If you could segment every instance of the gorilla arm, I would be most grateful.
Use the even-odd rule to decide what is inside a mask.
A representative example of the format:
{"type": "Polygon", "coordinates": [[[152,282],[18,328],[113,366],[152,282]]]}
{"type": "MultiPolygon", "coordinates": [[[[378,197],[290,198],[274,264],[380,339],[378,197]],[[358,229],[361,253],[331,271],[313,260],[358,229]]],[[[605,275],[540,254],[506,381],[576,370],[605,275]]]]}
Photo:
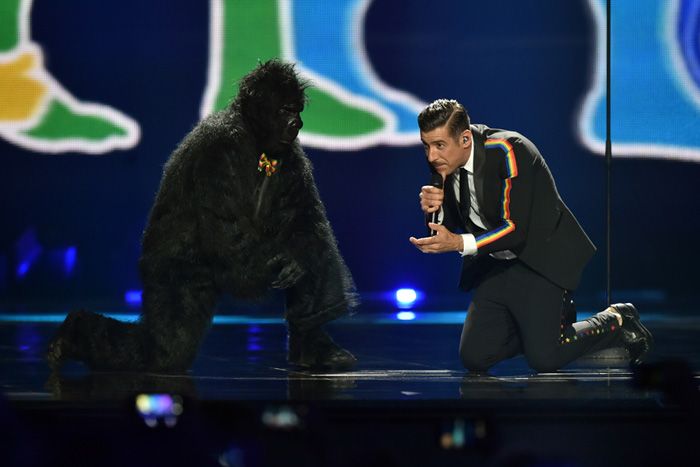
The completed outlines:
{"type": "Polygon", "coordinates": [[[290,306],[290,314],[304,315],[305,319],[297,321],[309,323],[328,320],[348,312],[358,304],[358,298],[352,276],[341,255],[324,207],[313,179],[310,162],[297,145],[295,149],[294,168],[287,166],[283,170],[292,169],[295,173],[289,195],[282,198],[287,201],[279,209],[284,212],[296,213],[280,231],[287,243],[287,249],[305,273],[295,290],[290,292],[293,297],[310,294],[312,296],[295,306],[290,306]]]}

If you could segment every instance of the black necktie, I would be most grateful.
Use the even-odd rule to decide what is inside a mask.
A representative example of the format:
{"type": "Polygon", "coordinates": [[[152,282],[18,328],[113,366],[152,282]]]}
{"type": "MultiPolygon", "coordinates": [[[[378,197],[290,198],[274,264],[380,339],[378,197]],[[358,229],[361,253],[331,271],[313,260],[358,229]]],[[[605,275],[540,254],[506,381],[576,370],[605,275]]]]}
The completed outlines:
{"type": "Polygon", "coordinates": [[[460,207],[460,212],[464,220],[465,224],[469,225],[470,199],[470,193],[468,179],[468,173],[466,169],[460,167],[460,179],[459,183],[460,201],[459,205],[460,207]]]}
{"type": "Polygon", "coordinates": [[[469,186],[469,173],[465,168],[460,168],[460,180],[459,184],[460,194],[460,200],[459,207],[462,218],[467,231],[476,235],[481,234],[484,230],[476,225],[470,218],[471,200],[471,196],[469,186]]]}

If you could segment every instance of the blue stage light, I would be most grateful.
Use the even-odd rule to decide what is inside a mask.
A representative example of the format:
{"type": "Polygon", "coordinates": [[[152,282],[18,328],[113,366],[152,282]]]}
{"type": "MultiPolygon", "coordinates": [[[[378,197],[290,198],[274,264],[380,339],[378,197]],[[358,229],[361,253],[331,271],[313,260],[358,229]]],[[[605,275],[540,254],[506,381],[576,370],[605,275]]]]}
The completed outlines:
{"type": "Polygon", "coordinates": [[[401,312],[398,312],[395,317],[399,320],[406,321],[410,321],[415,319],[416,317],[415,313],[410,311],[405,311],[401,312]]]}
{"type": "Polygon", "coordinates": [[[417,294],[415,290],[411,288],[404,288],[396,290],[395,297],[397,304],[401,307],[407,307],[412,305],[416,302],[417,298],[417,294]]]}
{"type": "Polygon", "coordinates": [[[129,290],[131,291],[126,291],[124,296],[125,302],[129,305],[136,306],[140,306],[142,302],[142,290],[129,290]]]}
{"type": "Polygon", "coordinates": [[[74,269],[75,265],[77,261],[77,248],[73,246],[67,248],[64,252],[64,270],[66,275],[70,276],[74,269]]]}
{"type": "Polygon", "coordinates": [[[38,242],[36,233],[34,228],[28,228],[22,235],[16,243],[16,250],[18,261],[18,265],[16,271],[16,276],[21,279],[25,277],[33,265],[39,258],[43,251],[42,245],[38,242]]]}
{"type": "Polygon", "coordinates": [[[248,342],[246,347],[249,352],[258,352],[263,350],[263,346],[257,343],[252,342],[248,342]]]}
{"type": "Polygon", "coordinates": [[[17,277],[21,278],[25,276],[28,272],[32,263],[29,261],[23,261],[25,262],[20,263],[17,269],[16,274],[17,272],[17,277]]]}

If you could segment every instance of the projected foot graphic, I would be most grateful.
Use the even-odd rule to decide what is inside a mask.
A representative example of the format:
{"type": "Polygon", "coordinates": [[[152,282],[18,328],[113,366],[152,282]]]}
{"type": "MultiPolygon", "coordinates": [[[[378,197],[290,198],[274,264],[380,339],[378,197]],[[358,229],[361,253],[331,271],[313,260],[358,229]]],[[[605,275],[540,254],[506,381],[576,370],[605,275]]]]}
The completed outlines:
{"type": "Polygon", "coordinates": [[[140,134],[139,126],[135,121],[118,111],[105,105],[79,101],[71,94],[44,68],[42,49],[38,44],[31,42],[29,16],[32,0],[0,0],[0,137],[20,146],[37,152],[56,153],[73,151],[94,154],[101,154],[117,149],[126,149],[132,147],[138,142],[140,134]]]}
{"type": "MultiPolygon", "coordinates": [[[[634,2],[612,2],[611,7],[611,97],[611,131],[613,157],[650,157],[700,162],[700,55],[700,0],[641,0],[634,2]]],[[[579,133],[584,144],[597,153],[603,154],[605,149],[605,66],[606,42],[605,33],[606,21],[604,0],[589,0],[594,13],[597,29],[596,54],[597,58],[595,80],[584,104],[579,120],[579,133]]]]}
{"type": "Polygon", "coordinates": [[[409,94],[389,87],[378,79],[365,55],[362,25],[370,0],[343,0],[331,2],[306,2],[290,0],[211,0],[210,61],[207,87],[201,110],[202,116],[226,106],[235,95],[235,82],[259,62],[276,57],[296,62],[302,75],[313,82],[314,88],[309,91],[310,103],[303,114],[304,127],[300,136],[302,143],[319,148],[351,150],[380,144],[401,145],[417,144],[419,140],[416,116],[425,104],[409,94]]]}

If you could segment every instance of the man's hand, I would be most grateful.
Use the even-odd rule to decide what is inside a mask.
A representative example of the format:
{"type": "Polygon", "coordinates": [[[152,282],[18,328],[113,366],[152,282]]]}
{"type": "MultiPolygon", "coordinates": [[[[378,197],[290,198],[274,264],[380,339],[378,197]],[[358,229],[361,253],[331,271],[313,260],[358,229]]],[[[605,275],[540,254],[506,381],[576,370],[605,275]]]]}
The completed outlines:
{"type": "Polygon", "coordinates": [[[420,205],[423,212],[427,214],[437,211],[442,205],[444,198],[444,190],[429,185],[421,186],[421,191],[419,195],[420,199],[420,205]]]}
{"type": "Polygon", "coordinates": [[[462,236],[451,232],[445,227],[439,224],[429,223],[428,225],[432,230],[436,231],[436,235],[429,237],[420,238],[410,237],[409,241],[423,253],[427,253],[462,252],[464,248],[462,236]]]}

